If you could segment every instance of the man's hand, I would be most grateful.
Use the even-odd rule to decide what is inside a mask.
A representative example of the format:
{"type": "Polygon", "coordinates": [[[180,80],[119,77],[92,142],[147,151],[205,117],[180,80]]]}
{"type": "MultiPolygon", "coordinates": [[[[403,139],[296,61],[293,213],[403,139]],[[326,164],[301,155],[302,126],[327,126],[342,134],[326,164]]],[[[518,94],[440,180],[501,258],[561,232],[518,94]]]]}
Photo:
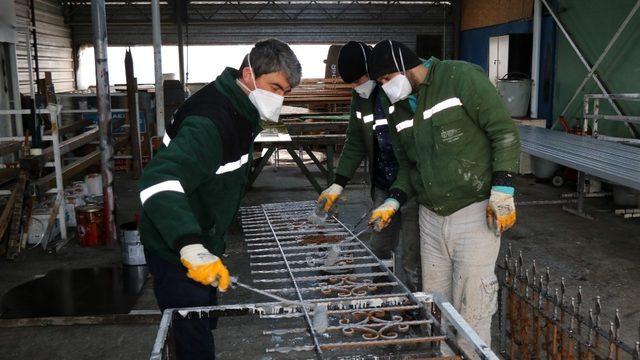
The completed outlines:
{"type": "Polygon", "coordinates": [[[343,190],[343,187],[339,185],[334,183],[320,194],[317,200],[317,203],[321,204],[324,200],[323,210],[328,213],[333,207],[339,198],[343,190]]]}
{"type": "Polygon", "coordinates": [[[489,228],[495,231],[496,235],[500,235],[500,234],[513,226],[516,220],[516,212],[513,194],[513,188],[509,188],[511,193],[512,194],[498,190],[492,189],[488,205],[486,209],[486,217],[489,228]]]}
{"type": "Polygon", "coordinates": [[[400,203],[396,200],[392,198],[387,198],[384,203],[372,211],[369,221],[369,226],[373,226],[375,231],[379,232],[383,229],[388,226],[392,218],[400,207],[400,203]]]}
{"type": "Polygon", "coordinates": [[[204,285],[210,285],[217,286],[220,291],[224,292],[228,289],[230,282],[229,272],[218,257],[212,254],[201,244],[186,245],[180,250],[181,262],[188,270],[187,275],[191,279],[204,285]]]}

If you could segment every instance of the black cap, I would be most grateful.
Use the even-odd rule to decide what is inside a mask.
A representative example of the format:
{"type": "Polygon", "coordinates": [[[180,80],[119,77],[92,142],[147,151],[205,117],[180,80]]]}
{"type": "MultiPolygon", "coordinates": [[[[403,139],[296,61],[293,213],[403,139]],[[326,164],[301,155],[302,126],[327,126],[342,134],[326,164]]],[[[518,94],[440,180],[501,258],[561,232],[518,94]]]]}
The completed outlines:
{"type": "Polygon", "coordinates": [[[404,70],[408,70],[421,64],[419,57],[409,48],[405,45],[397,41],[389,40],[383,40],[376,44],[373,49],[369,62],[369,72],[371,79],[375,80],[384,75],[400,71],[403,71],[403,63],[404,65],[404,70]]]}
{"type": "Polygon", "coordinates": [[[367,62],[371,55],[372,50],[370,46],[362,42],[350,41],[341,48],[338,59],[338,73],[345,83],[353,83],[364,75],[368,75],[367,66],[367,62]]]}

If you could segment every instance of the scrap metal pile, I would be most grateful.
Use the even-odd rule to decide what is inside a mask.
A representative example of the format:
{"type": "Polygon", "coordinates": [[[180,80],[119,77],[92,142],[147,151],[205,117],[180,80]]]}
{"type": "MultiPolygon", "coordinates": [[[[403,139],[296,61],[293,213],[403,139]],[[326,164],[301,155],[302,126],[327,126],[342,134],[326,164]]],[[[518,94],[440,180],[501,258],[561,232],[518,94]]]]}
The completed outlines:
{"type": "Polygon", "coordinates": [[[560,288],[552,288],[549,267],[543,272],[539,272],[534,261],[530,267],[526,267],[521,252],[518,257],[514,257],[509,246],[504,262],[501,302],[501,352],[504,357],[510,359],[635,359],[640,359],[640,340],[631,346],[623,342],[621,336],[621,320],[617,309],[611,322],[603,319],[600,297],[596,297],[591,305],[584,301],[581,286],[573,297],[567,294],[564,278],[561,279],[560,288]]]}
{"type": "Polygon", "coordinates": [[[440,346],[446,344],[456,355],[446,357],[452,359],[460,358],[463,353],[457,343],[464,340],[466,351],[475,352],[481,359],[498,359],[450,304],[436,295],[410,292],[386,266],[360,240],[354,233],[335,217],[329,218],[324,225],[314,225],[306,217],[314,210],[315,202],[288,202],[241,208],[241,223],[250,260],[252,285],[237,284],[247,288],[255,288],[286,299],[288,301],[182,309],[170,309],[164,312],[151,359],[171,359],[172,322],[214,316],[252,315],[249,335],[252,344],[259,344],[258,350],[270,358],[286,359],[319,358],[363,359],[373,357],[380,359],[407,358],[440,358],[440,346]]]}

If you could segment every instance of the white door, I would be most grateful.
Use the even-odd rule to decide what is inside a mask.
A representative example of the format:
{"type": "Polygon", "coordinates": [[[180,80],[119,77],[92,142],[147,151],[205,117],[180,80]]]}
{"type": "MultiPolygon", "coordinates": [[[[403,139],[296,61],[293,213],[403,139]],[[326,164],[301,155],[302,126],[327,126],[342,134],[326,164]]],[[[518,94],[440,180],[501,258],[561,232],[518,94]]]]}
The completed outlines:
{"type": "Polygon", "coordinates": [[[509,35],[503,35],[498,38],[498,61],[497,78],[500,79],[505,76],[508,72],[508,65],[509,43],[509,35]]]}
{"type": "Polygon", "coordinates": [[[488,75],[491,82],[496,86],[497,84],[497,80],[501,78],[507,74],[508,70],[509,35],[504,35],[502,36],[490,37],[489,42],[489,48],[488,75]]]}
{"type": "Polygon", "coordinates": [[[488,66],[488,75],[491,82],[496,86],[497,84],[496,79],[497,81],[498,67],[498,61],[499,37],[490,37],[489,41],[488,66]]]}

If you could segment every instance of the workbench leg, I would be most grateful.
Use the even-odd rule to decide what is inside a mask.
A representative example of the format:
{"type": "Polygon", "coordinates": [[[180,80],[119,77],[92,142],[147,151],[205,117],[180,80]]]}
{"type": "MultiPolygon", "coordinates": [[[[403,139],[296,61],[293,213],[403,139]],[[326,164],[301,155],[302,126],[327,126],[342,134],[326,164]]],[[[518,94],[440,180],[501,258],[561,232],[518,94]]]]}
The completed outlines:
{"type": "Polygon", "coordinates": [[[334,162],[333,164],[334,157],[335,145],[331,144],[327,146],[327,168],[328,172],[327,179],[327,186],[329,186],[333,183],[334,179],[334,162]]]}
{"type": "Polygon", "coordinates": [[[303,173],[317,192],[320,193],[322,192],[322,189],[316,180],[307,168],[305,164],[291,147],[291,146],[287,144],[286,149],[292,158],[303,173]]]}
{"type": "Polygon", "coordinates": [[[586,174],[583,172],[578,172],[577,191],[577,208],[572,208],[568,206],[563,206],[563,210],[573,214],[590,220],[594,219],[592,215],[587,214],[584,210],[585,191],[586,179],[586,174]]]}
{"type": "Polygon", "coordinates": [[[302,147],[310,157],[311,159],[320,171],[322,172],[323,176],[328,177],[329,175],[328,171],[327,170],[321,163],[318,158],[314,155],[312,150],[309,145],[302,145],[302,147]]]}
{"type": "Polygon", "coordinates": [[[272,145],[270,146],[269,146],[267,151],[258,164],[254,170],[249,174],[249,178],[246,186],[248,190],[250,188],[251,188],[253,184],[267,163],[269,159],[273,154],[276,149],[276,145],[272,145]]]}

